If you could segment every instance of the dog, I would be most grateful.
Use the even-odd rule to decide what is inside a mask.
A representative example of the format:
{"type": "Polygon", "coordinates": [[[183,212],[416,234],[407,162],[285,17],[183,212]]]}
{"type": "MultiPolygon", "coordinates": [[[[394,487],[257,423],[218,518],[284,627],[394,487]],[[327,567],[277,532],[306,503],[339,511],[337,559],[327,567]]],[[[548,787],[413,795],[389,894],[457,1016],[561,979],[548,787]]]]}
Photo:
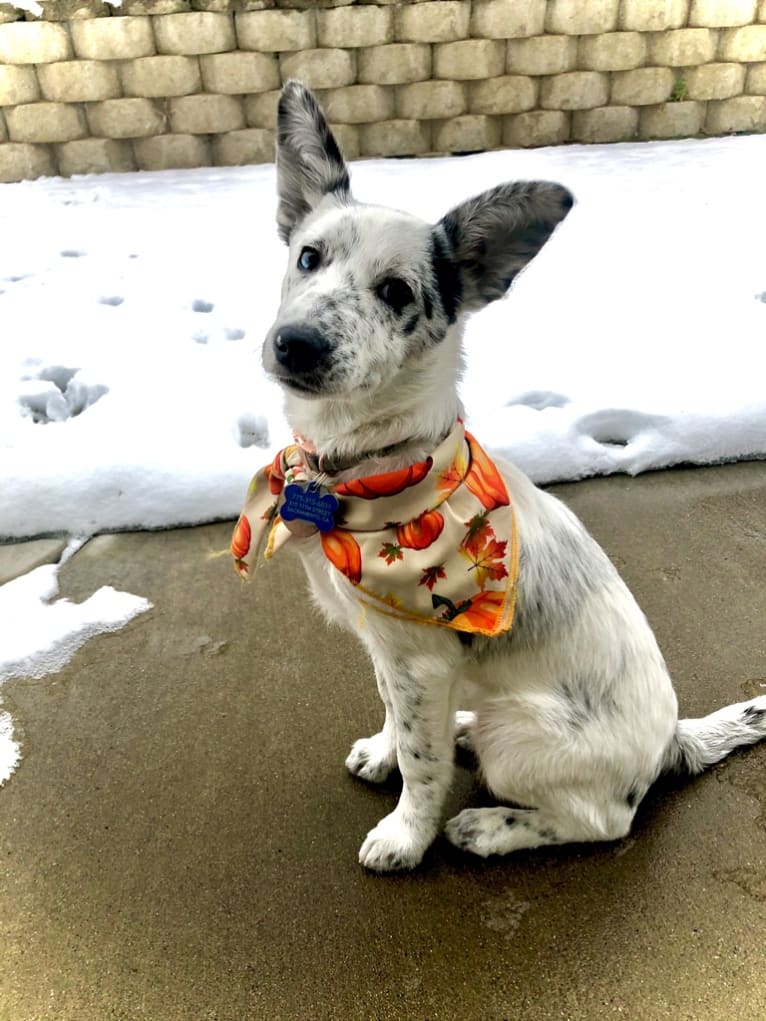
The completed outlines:
{"type": "MultiPolygon", "coordinates": [[[[476,446],[461,447],[463,410],[456,389],[461,370],[461,334],[465,316],[502,297],[573,207],[572,194],[559,184],[538,181],[502,184],[459,205],[433,226],[408,213],[355,202],[341,151],[313,94],[299,82],[289,81],[279,97],[277,137],[278,233],[290,250],[278,314],[263,343],[263,367],[284,390],[285,410],[297,443],[266,472],[273,504],[263,520],[282,529],[304,564],[314,601],[328,619],[355,632],[370,656],[386,715],[380,732],[355,742],[345,763],[351,775],[380,784],[398,767],[404,784],[398,803],[365,837],[358,861],[374,872],[413,869],[437,835],[453,770],[455,742],[475,752],[484,782],[498,805],[464,810],[446,823],[446,838],[459,848],[483,856],[570,842],[615,840],[627,836],[638,805],[657,777],[668,771],[695,775],[737,748],[766,737],[766,696],[732,705],[699,720],[679,720],[672,682],[650,626],[609,559],[572,513],[508,462],[492,461],[476,446]],[[432,600],[437,620],[421,621],[390,596],[369,597],[360,581],[366,568],[354,559],[358,545],[342,527],[325,531],[299,501],[309,497],[351,516],[376,509],[369,486],[413,485],[414,472],[432,476],[437,452],[454,441],[465,454],[461,470],[481,513],[470,518],[486,531],[487,488],[505,538],[494,537],[495,573],[468,569],[481,598],[513,610],[496,631],[479,613],[477,626],[461,630],[460,613],[476,605],[472,598],[437,596],[440,565],[427,566],[423,514],[412,523],[377,521],[397,538],[381,546],[379,572],[394,564],[419,599],[432,600]],[[420,550],[423,580],[406,579],[405,563],[420,550]],[[297,494],[298,506],[288,515],[287,493],[297,494]]],[[[244,572],[252,525],[242,518],[233,547],[244,572]]],[[[478,539],[470,529],[455,548],[470,560],[478,539]]],[[[428,509],[431,524],[445,514],[428,509]]]]}

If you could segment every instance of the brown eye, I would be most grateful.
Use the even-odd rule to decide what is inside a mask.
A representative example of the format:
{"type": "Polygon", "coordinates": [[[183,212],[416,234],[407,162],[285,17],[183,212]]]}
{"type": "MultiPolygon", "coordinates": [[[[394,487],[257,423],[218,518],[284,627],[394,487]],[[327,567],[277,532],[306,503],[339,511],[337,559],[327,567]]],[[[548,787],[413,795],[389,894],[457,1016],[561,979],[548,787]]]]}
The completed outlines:
{"type": "Polygon", "coordinates": [[[302,249],[298,258],[297,264],[299,269],[304,272],[309,272],[317,268],[321,260],[320,252],[316,249],[308,246],[302,249]]]}
{"type": "Polygon", "coordinates": [[[383,281],[379,286],[377,290],[378,297],[385,303],[398,313],[407,305],[414,301],[414,296],[412,291],[406,282],[399,278],[391,277],[383,281]]]}

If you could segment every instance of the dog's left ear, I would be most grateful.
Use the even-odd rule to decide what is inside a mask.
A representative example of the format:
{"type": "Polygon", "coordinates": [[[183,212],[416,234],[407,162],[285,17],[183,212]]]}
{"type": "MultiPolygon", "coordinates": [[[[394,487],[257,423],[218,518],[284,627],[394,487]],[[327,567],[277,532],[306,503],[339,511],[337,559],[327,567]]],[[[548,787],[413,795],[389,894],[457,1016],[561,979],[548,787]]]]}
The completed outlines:
{"type": "Polygon", "coordinates": [[[279,202],[277,215],[279,236],[288,243],[293,230],[304,218],[329,193],[333,193],[342,201],[350,200],[350,182],[347,168],[338,145],[314,96],[300,81],[292,80],[285,83],[278,105],[277,177],[279,202]]]}
{"type": "Polygon", "coordinates": [[[461,311],[476,310],[504,295],[515,277],[538,252],[571,209],[574,201],[570,192],[561,185],[547,182],[517,182],[499,186],[468,200],[448,213],[436,226],[435,239],[448,247],[444,254],[457,271],[460,288],[460,298],[457,304],[461,311]]]}

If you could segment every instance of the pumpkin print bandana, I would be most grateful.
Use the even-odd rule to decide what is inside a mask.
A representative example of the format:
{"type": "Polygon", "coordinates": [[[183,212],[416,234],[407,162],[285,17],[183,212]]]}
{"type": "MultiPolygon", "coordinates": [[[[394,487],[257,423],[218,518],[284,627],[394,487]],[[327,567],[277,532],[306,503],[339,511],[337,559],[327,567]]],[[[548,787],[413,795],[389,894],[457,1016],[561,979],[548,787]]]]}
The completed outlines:
{"type": "Polygon", "coordinates": [[[288,446],[252,479],[242,515],[235,528],[231,547],[236,569],[244,578],[253,575],[263,540],[268,535],[263,556],[268,559],[294,534],[315,536],[329,562],[352,583],[361,604],[391,616],[492,637],[509,629],[513,621],[518,571],[518,546],[514,513],[503,478],[490,458],[460,421],[428,459],[393,472],[369,476],[326,487],[339,500],[333,527],[321,532],[308,522],[285,522],[279,514],[286,483],[306,486],[316,480],[299,446],[288,446]]]}

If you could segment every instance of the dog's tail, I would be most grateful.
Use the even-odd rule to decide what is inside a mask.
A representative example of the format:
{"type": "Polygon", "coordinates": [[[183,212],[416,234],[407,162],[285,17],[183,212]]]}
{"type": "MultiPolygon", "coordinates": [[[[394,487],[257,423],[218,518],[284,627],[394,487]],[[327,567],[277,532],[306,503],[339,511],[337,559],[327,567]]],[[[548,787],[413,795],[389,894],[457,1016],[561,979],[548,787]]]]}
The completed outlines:
{"type": "Polygon", "coordinates": [[[723,759],[736,748],[756,743],[766,737],[766,695],[751,700],[727,706],[703,718],[679,720],[673,739],[666,753],[663,771],[689,775],[695,775],[723,759]]]}

